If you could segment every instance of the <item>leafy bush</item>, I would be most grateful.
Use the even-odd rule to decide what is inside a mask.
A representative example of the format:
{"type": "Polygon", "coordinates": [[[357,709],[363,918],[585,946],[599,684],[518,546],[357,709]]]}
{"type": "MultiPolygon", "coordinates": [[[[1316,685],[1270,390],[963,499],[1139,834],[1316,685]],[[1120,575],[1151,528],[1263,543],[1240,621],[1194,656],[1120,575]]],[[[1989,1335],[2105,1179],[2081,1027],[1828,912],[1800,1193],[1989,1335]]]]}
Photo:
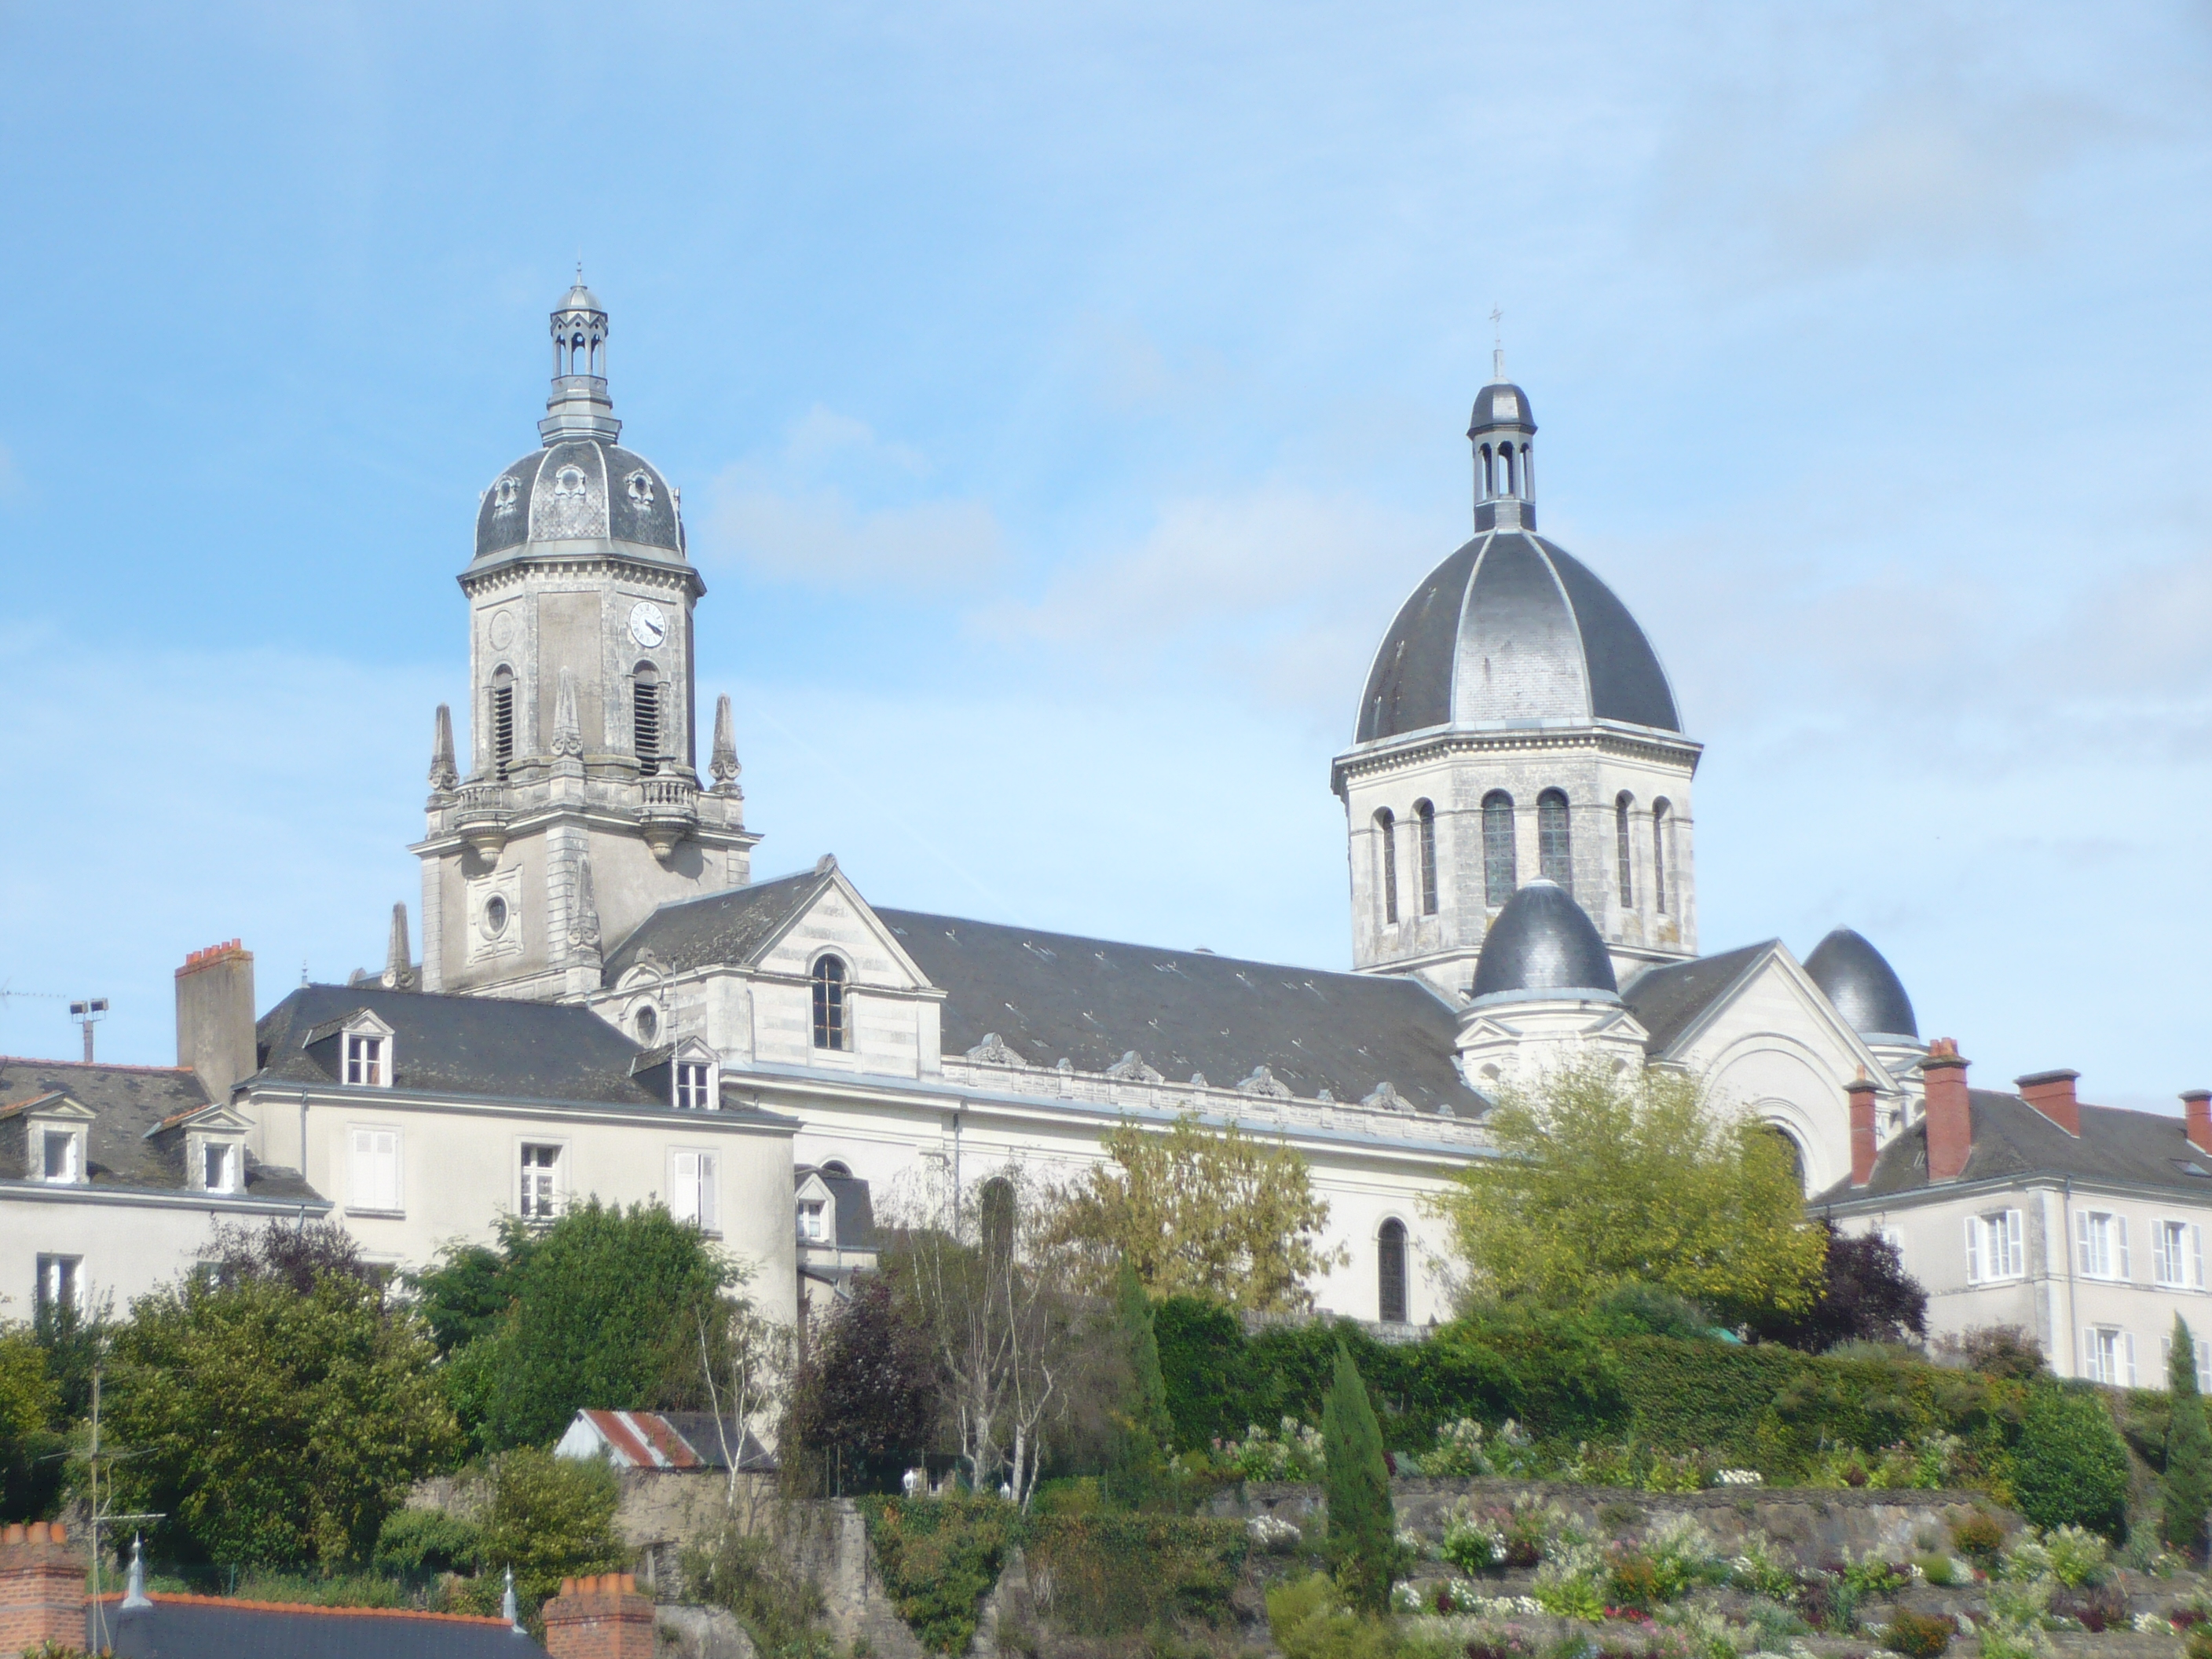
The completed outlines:
{"type": "Polygon", "coordinates": [[[792,1571],[769,1534],[748,1534],[727,1526],[709,1547],[687,1549],[681,1563],[687,1592],[697,1600],[728,1609],[737,1617],[761,1659],[831,1659],[836,1644],[822,1624],[826,1607],[820,1588],[810,1578],[792,1571]]]}
{"type": "Polygon", "coordinates": [[[1466,1478],[1492,1475],[1496,1471],[1483,1446],[1485,1430],[1480,1421],[1462,1417],[1439,1427],[1433,1449],[1421,1457],[1423,1472],[1430,1476],[1466,1478]]]}
{"type": "Polygon", "coordinates": [[[2094,1389],[2044,1386],[2032,1388],[2011,1458],[2011,1488],[2016,1508],[2033,1523],[2047,1528],[2073,1525],[2090,1528],[2116,1540],[2124,1536],[2128,1473],[2126,1451],[2105,1404],[2094,1389]]]}
{"type": "Polygon", "coordinates": [[[1478,1573],[1506,1565],[1509,1539],[1497,1511],[1477,1511],[1461,1506],[1447,1515],[1441,1547],[1442,1558],[1464,1572],[1478,1573]]]}
{"type": "Polygon", "coordinates": [[[1016,1506],[994,1497],[968,1495],[911,1502],[878,1496],[860,1500],[878,1566],[901,1616],[927,1650],[951,1655],[965,1652],[976,1626],[981,1602],[994,1584],[1009,1552],[1018,1540],[1021,1517],[1016,1506]]]}
{"type": "Polygon", "coordinates": [[[1255,1538],[1246,1525],[1232,1521],[1142,1514],[1097,1513],[1031,1518],[1025,1529],[1024,1548],[1030,1560],[1049,1570],[1053,1618],[1062,1626],[1090,1635],[1109,1635],[1155,1626],[1165,1620],[1218,1624],[1229,1617],[1231,1595],[1255,1538]]]}
{"type": "Polygon", "coordinates": [[[1900,1607],[1893,1609],[1881,1632],[1881,1646],[1890,1651],[1905,1656],[1906,1659],[1936,1659],[1945,1652],[1958,1630],[1957,1620],[1948,1615],[1921,1614],[1900,1607]]]}
{"type": "Polygon", "coordinates": [[[481,1531],[474,1523],[440,1509],[406,1509],[388,1516],[379,1534],[372,1561],[378,1571],[413,1580],[449,1572],[467,1573],[475,1570],[481,1549],[481,1531]]]}
{"type": "Polygon", "coordinates": [[[482,1530],[480,1556],[488,1575],[513,1567],[519,1599],[529,1613],[556,1593],[562,1578],[612,1571],[629,1564],[629,1553],[615,1529],[614,1518],[620,1495],[617,1478],[604,1461],[560,1459],[544,1450],[526,1449],[501,1454],[491,1465],[491,1497],[482,1530]]]}
{"type": "Polygon", "coordinates": [[[2005,1533],[2002,1524],[1986,1511],[1979,1509],[1960,1512],[1952,1519],[1948,1529],[1953,1547],[1971,1560],[1987,1567],[1996,1563],[2005,1542],[2005,1533]]]}

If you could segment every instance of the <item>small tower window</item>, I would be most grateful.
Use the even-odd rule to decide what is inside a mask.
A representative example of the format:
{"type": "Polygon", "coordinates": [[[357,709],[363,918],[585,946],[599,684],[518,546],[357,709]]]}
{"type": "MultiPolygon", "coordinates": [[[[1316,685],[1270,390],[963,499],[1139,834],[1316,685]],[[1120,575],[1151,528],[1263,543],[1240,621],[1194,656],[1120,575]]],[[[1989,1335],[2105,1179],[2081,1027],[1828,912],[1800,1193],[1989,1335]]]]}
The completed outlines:
{"type": "Polygon", "coordinates": [[[1436,816],[1433,803],[1425,799],[1416,803],[1415,810],[1419,842],[1421,913],[1429,915],[1437,915],[1438,908],[1437,861],[1436,816]]]}
{"type": "Polygon", "coordinates": [[[1379,852],[1381,884],[1384,922],[1395,924],[1399,919],[1395,840],[1395,818],[1388,808],[1376,811],[1373,819],[1379,852]]]}
{"type": "Polygon", "coordinates": [[[1490,445],[1485,443],[1480,447],[1480,478],[1482,494],[1486,499],[1496,495],[1493,453],[1490,445]]]}
{"type": "Polygon", "coordinates": [[[1514,805],[1510,795],[1503,791],[1494,791],[1485,796],[1481,805],[1484,852],[1486,903],[1494,908],[1505,903],[1517,886],[1515,846],[1514,805]]]}
{"type": "Polygon", "coordinates": [[[514,757],[514,677],[511,669],[502,665],[495,673],[491,685],[489,721],[492,740],[494,773],[498,781],[506,781],[514,757]]]}
{"type": "Polygon", "coordinates": [[[1624,791],[1616,799],[1617,884],[1620,904],[1625,910],[1634,907],[1631,828],[1632,796],[1624,791]]]}
{"type": "Polygon", "coordinates": [[[1540,872],[1542,876],[1571,892],[1573,884],[1570,810],[1565,794],[1558,789],[1547,789],[1540,795],[1538,804],[1540,872]]]}
{"type": "Polygon", "coordinates": [[[1658,914],[1666,914],[1668,908],[1668,855],[1671,839],[1671,814],[1668,802],[1662,799],[1654,802],[1652,811],[1653,836],[1653,891],[1655,908],[1658,914]]]}
{"type": "Polygon", "coordinates": [[[641,775],[656,775],[659,771],[662,750],[660,690],[657,669],[650,662],[638,665],[633,678],[633,718],[635,748],[641,775]]]}
{"type": "Polygon", "coordinates": [[[811,974],[813,1047],[825,1050],[843,1051],[846,1048],[846,967],[839,957],[826,955],[815,963],[811,974]]]}
{"type": "Polygon", "coordinates": [[[1394,1218],[1384,1221],[1378,1234],[1378,1317],[1382,1322],[1402,1323],[1407,1321],[1407,1231],[1402,1222],[1394,1218]]]}

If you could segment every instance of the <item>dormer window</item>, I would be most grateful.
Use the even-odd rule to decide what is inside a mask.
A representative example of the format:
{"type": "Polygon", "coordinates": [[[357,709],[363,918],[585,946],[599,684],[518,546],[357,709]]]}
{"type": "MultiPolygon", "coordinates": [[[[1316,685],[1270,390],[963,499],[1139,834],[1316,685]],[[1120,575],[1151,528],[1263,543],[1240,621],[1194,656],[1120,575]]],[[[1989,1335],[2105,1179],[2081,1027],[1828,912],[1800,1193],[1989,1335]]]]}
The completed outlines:
{"type": "Polygon", "coordinates": [[[701,1060],[679,1060],[674,1067],[675,1106],[680,1110],[708,1110],[714,1104],[710,1092],[713,1068],[710,1063],[701,1060]]]}
{"type": "Polygon", "coordinates": [[[40,1179],[50,1184],[79,1184],[82,1178],[82,1137],[74,1130],[49,1128],[40,1132],[40,1179]]]}
{"type": "Polygon", "coordinates": [[[234,1193],[241,1188],[241,1150],[234,1142],[210,1140],[201,1144],[199,1166],[202,1190],[216,1194],[234,1193]]]}
{"type": "Polygon", "coordinates": [[[383,1086],[386,1081],[384,1068],[384,1044],[382,1037],[371,1034],[349,1034],[345,1039],[345,1083],[365,1086],[383,1086]]]}
{"type": "Polygon", "coordinates": [[[819,1200],[801,1200],[798,1206],[798,1230],[800,1239],[808,1243],[823,1243],[826,1237],[826,1202],[819,1200]]]}

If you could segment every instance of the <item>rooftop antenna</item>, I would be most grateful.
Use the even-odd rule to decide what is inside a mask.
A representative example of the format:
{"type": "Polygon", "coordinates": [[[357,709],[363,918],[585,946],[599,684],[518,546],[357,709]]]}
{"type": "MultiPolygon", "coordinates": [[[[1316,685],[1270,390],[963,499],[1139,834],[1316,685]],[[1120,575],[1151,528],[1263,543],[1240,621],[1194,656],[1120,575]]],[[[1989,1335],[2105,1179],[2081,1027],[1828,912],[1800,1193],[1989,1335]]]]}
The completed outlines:
{"type": "Polygon", "coordinates": [[[109,1009],[109,1000],[102,997],[70,1001],[69,1007],[70,1016],[80,1024],[82,1033],[83,1060],[88,1064],[93,1063],[94,1057],[94,1024],[106,1016],[109,1009]]]}
{"type": "Polygon", "coordinates": [[[1501,382],[1505,379],[1502,343],[1502,309],[1494,304],[1489,317],[1493,325],[1493,381],[1501,382]]]}

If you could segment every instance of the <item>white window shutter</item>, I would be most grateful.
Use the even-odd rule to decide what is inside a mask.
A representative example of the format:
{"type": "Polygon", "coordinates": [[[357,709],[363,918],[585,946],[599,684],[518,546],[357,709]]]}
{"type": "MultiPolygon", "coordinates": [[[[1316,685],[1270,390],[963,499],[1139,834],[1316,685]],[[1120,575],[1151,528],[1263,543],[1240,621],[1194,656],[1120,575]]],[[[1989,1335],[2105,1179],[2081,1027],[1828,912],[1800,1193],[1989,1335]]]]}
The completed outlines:
{"type": "Polygon", "coordinates": [[[2179,1284],[2179,1279],[2169,1246],[2173,1233],[2170,1224],[2161,1222],[2154,1224],[2153,1237],[2154,1282],[2160,1285],[2179,1284]]]}
{"type": "Polygon", "coordinates": [[[2106,1381],[2102,1374],[2102,1353],[2095,1328],[2091,1327],[2082,1329],[2082,1348],[2087,1360],[2087,1374],[2091,1380],[2106,1381]]]}
{"type": "Polygon", "coordinates": [[[696,1155],[698,1164],[697,1205],[699,1223],[703,1231],[719,1232],[719,1198],[717,1176],[718,1158],[712,1152],[703,1152],[696,1155]]]}
{"type": "Polygon", "coordinates": [[[670,1207],[672,1214],[678,1221],[699,1221],[699,1197],[701,1188],[699,1175],[700,1155],[695,1152],[676,1151],[671,1154],[670,1207]]]}
{"type": "Polygon", "coordinates": [[[2015,1209],[2004,1212],[2006,1239],[2006,1273],[2011,1276],[2020,1276],[2025,1273],[2025,1263],[2021,1212],[2015,1209]]]}
{"type": "Polygon", "coordinates": [[[2130,1250],[2129,1231],[2125,1216],[2116,1216],[2112,1218],[2117,1235],[2118,1251],[2118,1277],[2124,1280],[2131,1279],[2131,1266],[2130,1250]]]}
{"type": "Polygon", "coordinates": [[[369,1194],[374,1150],[372,1132],[356,1127],[350,1132],[348,1188],[349,1204],[356,1207],[371,1207],[369,1194]]]}
{"type": "Polygon", "coordinates": [[[2134,1340],[2132,1333],[2124,1333],[2122,1339],[2124,1368],[2124,1384],[2130,1388],[2136,1386],[2137,1377],[2134,1340]]]}
{"type": "Polygon", "coordinates": [[[1981,1261],[1981,1234],[1983,1224],[1980,1218],[1969,1216],[1965,1222],[1968,1284],[1979,1283],[1984,1276],[1981,1261]]]}
{"type": "Polygon", "coordinates": [[[2195,1356],[2200,1395],[2212,1394],[2212,1340],[2197,1338],[2195,1341],[2195,1356]]]}
{"type": "Polygon", "coordinates": [[[2191,1254],[2189,1280],[2191,1287],[2201,1290],[2205,1288],[2203,1258],[2203,1228],[2201,1224],[2191,1224],[2189,1229],[2189,1247],[2191,1254]]]}
{"type": "Polygon", "coordinates": [[[374,1161],[375,1170],[374,1207],[393,1212],[399,1208],[399,1138],[398,1131],[380,1130],[374,1132],[375,1152],[374,1161]]]}
{"type": "Polygon", "coordinates": [[[2076,1214],[2076,1228],[2079,1255],[2079,1271],[2085,1275],[2094,1273],[2094,1268],[2092,1248],[2091,1219],[2087,1211],[2076,1214]]]}

